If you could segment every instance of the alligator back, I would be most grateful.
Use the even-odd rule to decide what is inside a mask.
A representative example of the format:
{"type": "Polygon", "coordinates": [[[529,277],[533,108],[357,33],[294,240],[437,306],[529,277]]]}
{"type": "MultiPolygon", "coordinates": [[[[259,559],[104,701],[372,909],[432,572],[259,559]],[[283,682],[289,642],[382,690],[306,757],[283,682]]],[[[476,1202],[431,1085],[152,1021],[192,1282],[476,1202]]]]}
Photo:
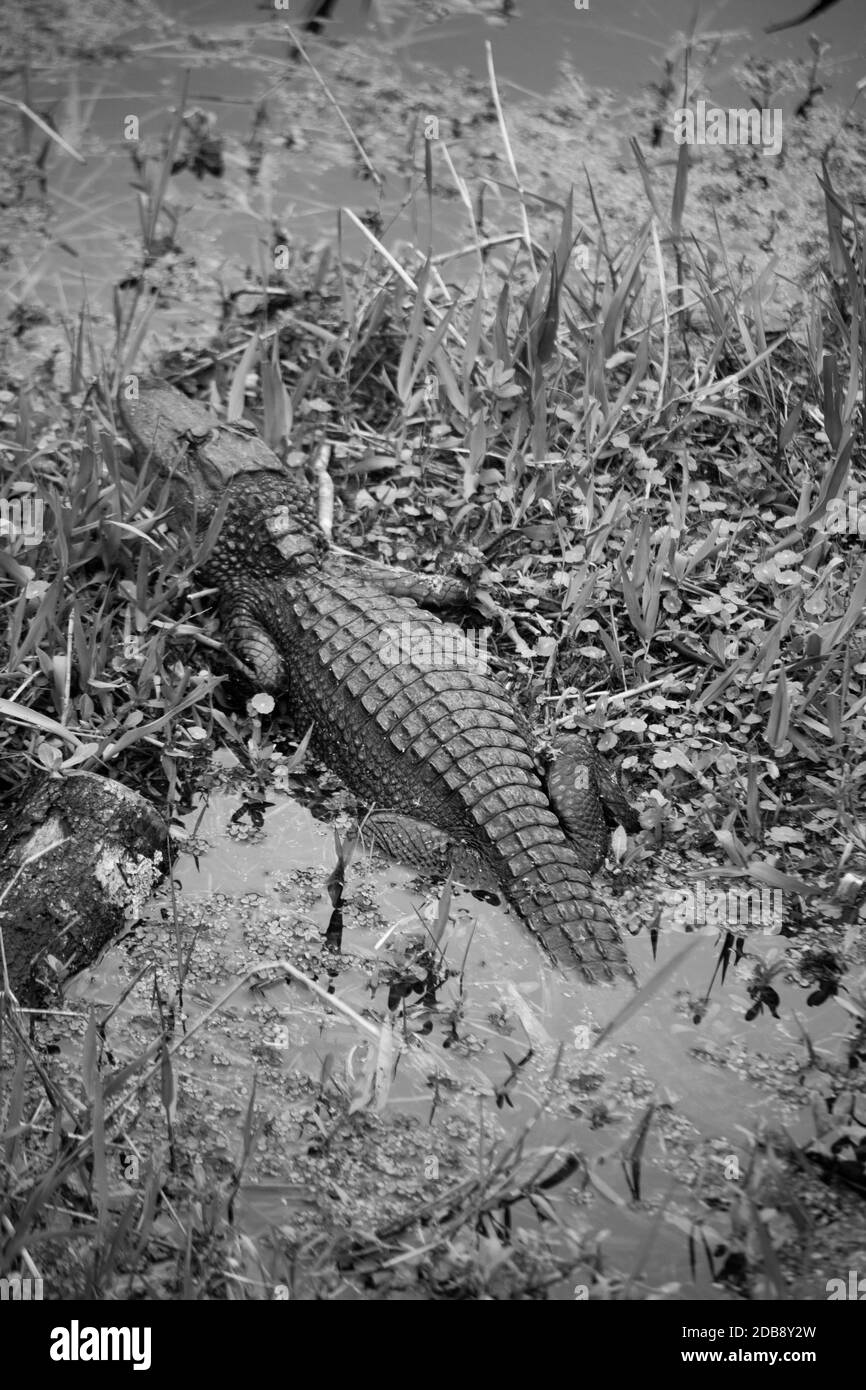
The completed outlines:
{"type": "MultiPolygon", "coordinates": [[[[631,972],[614,924],[549,802],[522,718],[499,684],[481,671],[473,659],[460,661],[464,634],[407,599],[385,594],[367,580],[308,573],[239,589],[235,582],[222,597],[223,622],[232,646],[245,647],[238,623],[267,634],[279,656],[269,684],[288,694],[292,715],[300,729],[313,725],[313,749],[365,803],[435,825],[482,857],[493,871],[509,900],[554,957],[592,982],[631,972]],[[428,658],[443,651],[457,657],[436,670],[428,658]]],[[[261,673],[261,649],[253,653],[247,651],[261,673]]]]}

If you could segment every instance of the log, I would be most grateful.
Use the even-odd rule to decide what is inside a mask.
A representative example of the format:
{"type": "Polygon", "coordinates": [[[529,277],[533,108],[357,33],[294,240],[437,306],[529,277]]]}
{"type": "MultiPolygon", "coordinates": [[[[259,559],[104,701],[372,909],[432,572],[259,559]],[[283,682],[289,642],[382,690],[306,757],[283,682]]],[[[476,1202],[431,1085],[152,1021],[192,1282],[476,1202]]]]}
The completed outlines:
{"type": "Polygon", "coordinates": [[[0,940],[4,973],[1,984],[25,1008],[46,1008],[58,1004],[64,979],[92,964],[119,932],[136,921],[165,868],[168,827],[159,812],[139,794],[111,779],[78,770],[63,777],[44,777],[32,780],[12,805],[0,811],[0,940]]]}

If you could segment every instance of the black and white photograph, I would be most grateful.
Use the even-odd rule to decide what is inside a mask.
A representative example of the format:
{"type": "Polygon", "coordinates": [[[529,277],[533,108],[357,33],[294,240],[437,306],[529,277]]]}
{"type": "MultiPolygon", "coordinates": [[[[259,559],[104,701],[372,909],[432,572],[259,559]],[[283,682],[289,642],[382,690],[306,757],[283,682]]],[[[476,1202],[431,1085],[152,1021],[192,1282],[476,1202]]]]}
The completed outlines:
{"type": "Polygon", "coordinates": [[[701,1364],[805,1364],[826,1377],[857,1349],[852,1313],[818,1306],[866,1298],[866,9],[855,0],[0,0],[0,1321],[40,1376],[176,1369],[209,1377],[286,1352],[293,1311],[186,1324],[176,1303],[572,1302],[582,1346],[625,1375],[701,1364]]]}

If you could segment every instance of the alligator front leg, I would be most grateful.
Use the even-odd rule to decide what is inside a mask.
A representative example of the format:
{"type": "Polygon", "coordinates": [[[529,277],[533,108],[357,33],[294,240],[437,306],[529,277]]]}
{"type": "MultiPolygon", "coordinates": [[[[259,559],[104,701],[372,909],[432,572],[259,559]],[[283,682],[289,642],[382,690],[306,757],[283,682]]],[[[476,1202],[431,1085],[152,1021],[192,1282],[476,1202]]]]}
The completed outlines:
{"type": "Polygon", "coordinates": [[[423,608],[435,611],[441,609],[455,609],[472,605],[474,601],[473,584],[469,581],[445,575],[417,574],[404,573],[366,562],[361,568],[351,570],[351,578],[369,582],[376,585],[379,590],[396,598],[409,598],[423,608]]]}
{"type": "Polygon", "coordinates": [[[224,642],[227,648],[237,659],[248,677],[260,690],[276,695],[286,690],[289,676],[287,667],[268,625],[268,615],[262,611],[260,600],[245,590],[232,589],[222,594],[220,604],[220,621],[224,642]]]}

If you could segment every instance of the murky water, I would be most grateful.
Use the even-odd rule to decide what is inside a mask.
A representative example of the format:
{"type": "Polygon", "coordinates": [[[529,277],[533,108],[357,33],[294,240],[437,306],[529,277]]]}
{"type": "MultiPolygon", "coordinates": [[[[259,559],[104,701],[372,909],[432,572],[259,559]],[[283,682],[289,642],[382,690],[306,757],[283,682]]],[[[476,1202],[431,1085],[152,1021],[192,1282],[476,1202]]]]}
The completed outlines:
{"type": "MultiPolygon", "coordinates": [[[[343,158],[335,160],[330,143],[342,127],[335,112],[329,139],[281,126],[279,94],[289,86],[315,83],[306,65],[289,61],[284,15],[251,9],[246,0],[175,0],[163,8],[184,26],[161,38],[140,30],[127,35],[133,50],[128,60],[66,67],[58,77],[35,72],[28,90],[35,107],[53,109],[56,128],[85,164],[51,145],[46,166],[46,195],[56,218],[52,240],[33,255],[26,246],[0,280],[11,305],[33,299],[74,310],[85,296],[94,315],[110,314],[116,280],[140,261],[141,232],[129,121],[144,142],[167,136],[187,70],[190,74],[186,106],[211,111],[231,145],[226,180],[181,173],[171,181],[170,197],[181,215],[179,242],[216,284],[228,265],[260,267],[259,245],[276,222],[292,239],[335,238],[337,210],[346,206],[361,216],[374,199],[370,184],[358,181],[348,137],[343,158]],[[271,102],[268,135],[281,131],[288,143],[284,158],[271,155],[263,184],[241,193],[256,109],[271,102]]],[[[655,5],[616,0],[582,10],[564,0],[533,0],[503,18],[501,4],[385,5],[381,44],[411,87],[413,63],[448,73],[466,69],[485,90],[488,80],[485,43],[490,42],[503,100],[508,106],[549,92],[559,63],[567,59],[589,82],[623,92],[623,110],[661,74],[665,58],[676,55],[695,22],[692,0],[660,0],[655,5]]],[[[776,61],[808,55],[806,28],[766,35],[765,24],[790,16],[789,0],[729,0],[696,28],[721,39],[712,71],[713,91],[720,102],[742,100],[736,65],[750,54],[776,61]]],[[[835,100],[843,104],[852,98],[863,68],[864,35],[857,2],[835,6],[815,23],[831,46],[822,68],[835,100]]],[[[211,323],[216,309],[198,284],[196,295],[159,308],[163,336],[183,322],[191,340],[199,323],[211,323]]],[[[402,207],[404,188],[387,188],[384,201],[385,243],[392,246],[416,230],[402,207]]],[[[360,0],[343,0],[336,8],[331,32],[337,44],[364,31],[360,0]]],[[[463,222],[449,203],[436,200],[435,251],[450,251],[463,222]]],[[[362,235],[348,223],[342,229],[344,252],[351,257],[365,249],[362,235]]],[[[308,38],[311,54],[327,70],[327,46],[308,38]]],[[[581,169],[580,149],[575,151],[575,178],[581,169]]]]}
{"type": "MultiPolygon", "coordinates": [[[[174,875],[182,954],[190,957],[183,1002],[196,1045],[183,1048],[180,1087],[213,1097],[215,1129],[230,1152],[255,1070],[259,1113],[279,1121],[284,1105],[278,1077],[323,1077],[323,1067],[350,1085],[363,1075],[371,1041],[362,1027],[286,976],[278,963],[288,959],[375,1028],[390,1019],[401,1047],[385,1110],[436,1125],[457,1114],[481,1118],[490,1139],[514,1137],[535,1116],[528,1151],[541,1155],[549,1148],[580,1154],[594,1176],[587,1191],[581,1176],[560,1185],[554,1199],[583,1230],[600,1234],[608,1268],[629,1271],[648,1232],[652,1211],[663,1201],[669,1212],[653,1236],[652,1286],[678,1285],[680,1297],[721,1297],[705,1262],[695,1271],[689,1251],[690,1222],[715,1230],[688,1174],[695,1163],[743,1171],[755,1135],[774,1121],[805,1142],[815,1131],[799,1085],[808,1066],[796,1018],[801,1018],[819,1055],[838,1058],[849,1030],[847,1015],[833,1002],[807,1010],[802,990],[779,981],[779,1017],[743,1018],[752,1002],[736,969],[714,987],[700,1023],[694,1020],[717,966],[717,942],[702,936],[679,971],[599,1049],[593,1038],[632,998],[631,986],[588,988],[555,972],[511,912],[455,887],[446,958],[456,973],[434,992],[393,990],[403,944],[423,919],[434,923],[440,887],[419,884],[407,870],[359,852],[346,880],[342,956],[319,959],[332,910],[325,884],[335,864],[334,829],[284,792],[268,791],[268,806],[242,812],[251,795],[238,788],[211,793],[207,807],[187,818],[197,853],[180,855],[174,875]],[[641,1206],[632,1202],[621,1159],[650,1103],[657,1107],[639,1167],[641,1206]],[[222,999],[198,1033],[195,1024],[222,999]]],[[[153,974],[163,979],[166,994],[178,973],[171,896],[163,889],[144,923],[71,987],[73,998],[115,1004],[139,968],[148,967],[112,1021],[109,1035],[115,1064],[134,1057],[157,1026],[152,1004],[153,974]]],[[[246,1189],[239,1220],[254,1235],[286,1220],[286,1199],[279,1173],[246,1189]]],[[[688,936],[662,936],[654,963],[646,930],[629,939],[629,953],[642,982],[683,949],[688,936]]],[[[649,894],[639,910],[612,899],[612,908],[627,933],[652,914],[649,894]]],[[[761,956],[773,948],[774,937],[749,940],[749,950],[761,956]]]]}

